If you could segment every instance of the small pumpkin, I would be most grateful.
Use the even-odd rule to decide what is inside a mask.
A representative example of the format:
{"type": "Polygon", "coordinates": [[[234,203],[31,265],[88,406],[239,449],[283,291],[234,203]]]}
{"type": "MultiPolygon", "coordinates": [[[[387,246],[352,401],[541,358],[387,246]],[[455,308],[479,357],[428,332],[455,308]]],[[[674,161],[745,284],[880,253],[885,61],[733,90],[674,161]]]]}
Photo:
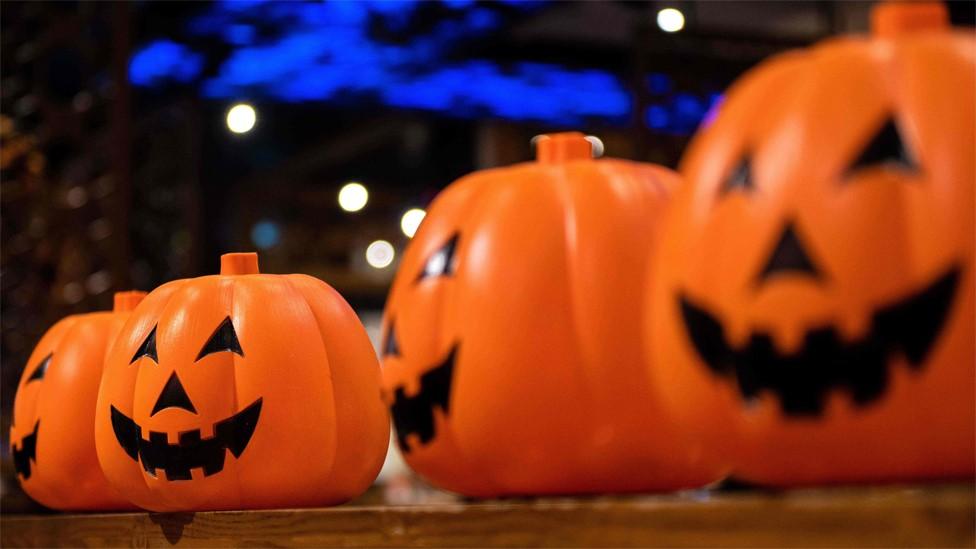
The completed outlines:
{"type": "Polygon", "coordinates": [[[665,168],[621,160],[592,158],[590,142],[580,133],[545,135],[537,143],[537,161],[471,174],[450,185],[436,199],[405,254],[389,295],[383,323],[384,386],[405,462],[437,486],[472,496],[641,491],[703,485],[718,476],[667,422],[644,379],[638,320],[648,246],[656,240],[657,224],[676,177],[665,168]]]}
{"type": "Polygon", "coordinates": [[[337,292],[319,279],[300,274],[272,275],[259,273],[256,253],[222,255],[220,275],[169,282],[150,293],[132,315],[109,354],[98,399],[95,432],[99,460],[111,485],[140,507],[160,511],[294,507],[340,503],[360,494],[370,485],[382,464],[388,444],[389,420],[380,396],[378,363],[366,333],[353,311],[337,292]]]}
{"type": "Polygon", "coordinates": [[[780,486],[826,483],[972,477],[976,468],[974,370],[974,210],[976,167],[976,41],[971,33],[949,32],[945,8],[938,4],[892,3],[876,8],[872,36],[840,38],[767,61],[734,85],[712,125],[695,137],[681,168],[688,185],[677,193],[648,294],[650,372],[670,410],[716,454],[730,457],[740,478],[780,486]]]}
{"type": "Polygon", "coordinates": [[[107,350],[137,303],[146,295],[142,292],[132,291],[115,293],[113,311],[71,315],[57,322],[43,336],[29,358],[16,392],[10,436],[14,467],[19,481],[27,494],[47,507],[62,510],[120,510],[134,507],[108,485],[97,460],[93,428],[97,394],[107,350]]]}

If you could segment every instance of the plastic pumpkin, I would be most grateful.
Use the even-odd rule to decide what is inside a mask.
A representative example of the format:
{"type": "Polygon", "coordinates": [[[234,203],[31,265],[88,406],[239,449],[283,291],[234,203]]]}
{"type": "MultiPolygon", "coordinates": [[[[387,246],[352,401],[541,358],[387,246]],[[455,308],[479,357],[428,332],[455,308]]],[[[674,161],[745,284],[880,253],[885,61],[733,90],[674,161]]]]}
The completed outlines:
{"type": "Polygon", "coordinates": [[[221,257],[221,275],[170,282],[152,291],[134,312],[108,356],[97,407],[95,434],[99,460],[110,483],[138,506],[158,511],[292,507],[340,503],[362,493],[373,481],[383,462],[389,438],[389,419],[380,397],[378,362],[362,326],[348,304],[326,283],[305,275],[260,275],[256,254],[228,254],[221,257]]]}
{"type": "Polygon", "coordinates": [[[648,296],[651,374],[673,413],[717,455],[730,457],[740,478],[778,486],[964,477],[974,476],[974,362],[974,191],[976,140],[976,41],[971,33],[950,32],[943,6],[932,4],[888,4],[875,10],[872,36],[835,39],[806,50],[785,54],[756,68],[733,87],[713,123],[695,138],[681,169],[688,185],[676,195],[648,296]]]}
{"type": "Polygon", "coordinates": [[[384,383],[400,447],[407,463],[435,485],[471,496],[640,491],[702,485],[717,477],[660,414],[643,374],[638,315],[648,244],[654,242],[659,217],[676,178],[668,169],[620,160],[592,160],[591,145],[580,133],[545,135],[537,143],[537,161],[473,174],[454,182],[437,197],[407,250],[392,287],[384,317],[384,383]]]}
{"type": "Polygon", "coordinates": [[[45,333],[31,355],[17,389],[10,437],[15,471],[25,492],[39,502],[51,508],[63,510],[112,510],[132,508],[130,503],[108,485],[97,460],[93,428],[97,395],[107,350],[136,304],[144,297],[145,292],[116,292],[113,311],[74,315],[61,319],[45,333]]]}

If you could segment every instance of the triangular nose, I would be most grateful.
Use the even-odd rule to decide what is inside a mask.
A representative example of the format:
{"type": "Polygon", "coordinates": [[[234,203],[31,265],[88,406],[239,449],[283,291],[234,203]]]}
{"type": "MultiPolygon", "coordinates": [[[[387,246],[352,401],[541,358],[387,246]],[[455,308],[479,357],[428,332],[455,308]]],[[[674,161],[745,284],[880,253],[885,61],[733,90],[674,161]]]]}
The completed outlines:
{"type": "Polygon", "coordinates": [[[818,279],[821,275],[820,271],[813,262],[805,248],[802,244],[793,223],[788,221],[773,251],[759,275],[758,281],[762,282],[772,275],[789,273],[809,275],[818,279]]]}
{"type": "Polygon", "coordinates": [[[163,389],[151,412],[151,416],[166,408],[172,407],[184,409],[195,414],[197,413],[190,399],[178,378],[175,372],[173,372],[163,389]]]}

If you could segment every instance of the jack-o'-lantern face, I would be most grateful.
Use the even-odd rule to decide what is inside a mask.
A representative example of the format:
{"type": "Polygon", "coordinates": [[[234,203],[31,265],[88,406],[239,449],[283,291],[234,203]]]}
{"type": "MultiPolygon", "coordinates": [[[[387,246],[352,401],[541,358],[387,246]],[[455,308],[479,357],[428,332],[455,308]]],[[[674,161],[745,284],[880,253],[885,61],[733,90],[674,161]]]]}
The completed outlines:
{"type": "MultiPolygon", "coordinates": [[[[972,469],[973,375],[974,129],[976,125],[972,37],[922,29],[915,34],[839,40],[768,62],[734,87],[713,125],[697,136],[682,167],[689,184],[677,198],[650,299],[650,352],[669,367],[657,371],[676,409],[741,458],[740,473],[756,480],[781,483],[934,475],[972,469]],[[741,417],[741,424],[720,421],[723,414],[741,417]]],[[[908,6],[930,18],[933,6],[908,6]]]]}
{"type": "MultiPolygon", "coordinates": [[[[393,389],[391,411],[396,431],[398,444],[402,451],[409,452],[413,445],[424,445],[430,443],[434,437],[436,429],[435,417],[440,416],[442,422],[449,410],[451,388],[458,345],[455,340],[444,353],[444,357],[424,370],[418,379],[418,387],[415,394],[408,396],[404,385],[393,389]]],[[[457,269],[456,252],[459,242],[459,234],[453,234],[430,254],[413,284],[445,284],[457,269]]],[[[391,319],[384,335],[381,354],[384,361],[402,359],[396,325],[391,319]]]]}
{"type": "Polygon", "coordinates": [[[660,489],[703,484],[714,479],[713,472],[701,466],[658,413],[644,377],[637,318],[648,244],[655,242],[658,221],[674,179],[664,168],[610,159],[592,160],[590,143],[578,133],[543,136],[537,147],[538,161],[472,174],[456,182],[438,196],[405,254],[385,309],[382,347],[385,394],[393,416],[398,443],[409,465],[439,486],[473,496],[660,489]]]}
{"type": "MultiPolygon", "coordinates": [[[[140,462],[148,475],[156,477],[158,468],[164,470],[166,481],[191,480],[190,469],[200,468],[204,477],[222,472],[227,450],[237,459],[244,452],[260,419],[262,398],[258,397],[240,411],[211,424],[212,437],[201,438],[201,429],[181,430],[176,443],[169,443],[166,432],[147,429],[148,439],[142,437],[144,429],[114,406],[110,404],[112,428],[119,444],[130,458],[140,462]]],[[[149,414],[150,419],[167,409],[178,410],[194,415],[198,414],[197,410],[174,369],[164,385],[149,414]]],[[[217,353],[232,353],[244,358],[244,353],[230,317],[226,317],[219,325],[212,335],[202,346],[193,363],[198,364],[208,356],[217,353]]],[[[159,365],[156,338],[158,326],[154,326],[131,360],[131,365],[146,359],[151,363],[139,366],[159,365]]]]}
{"type": "Polygon", "coordinates": [[[306,275],[271,275],[259,273],[255,254],[228,254],[222,257],[221,275],[170,282],[150,293],[121,333],[108,358],[97,407],[96,434],[98,454],[107,478],[120,492],[141,507],[165,511],[320,505],[341,502],[362,492],[378,473],[389,437],[388,417],[379,395],[378,364],[367,337],[354,312],[331,287],[306,275]]]}
{"type": "MultiPolygon", "coordinates": [[[[36,443],[40,423],[40,419],[35,419],[33,427],[28,434],[24,434],[20,439],[19,444],[14,444],[12,448],[13,459],[15,470],[18,476],[24,480],[30,479],[32,472],[32,465],[36,460],[36,443]]],[[[30,383],[41,381],[53,357],[53,352],[48,352],[30,373],[23,383],[25,391],[40,392],[39,383],[29,388],[30,383]]]]}
{"type": "Polygon", "coordinates": [[[114,311],[69,316],[58,322],[47,331],[32,353],[16,393],[11,431],[11,446],[14,468],[25,491],[34,499],[49,507],[66,510],[106,510],[132,508],[130,504],[109,486],[98,464],[95,448],[93,428],[97,395],[107,349],[135,306],[146,295],[141,292],[120,292],[115,295],[114,311]]]}

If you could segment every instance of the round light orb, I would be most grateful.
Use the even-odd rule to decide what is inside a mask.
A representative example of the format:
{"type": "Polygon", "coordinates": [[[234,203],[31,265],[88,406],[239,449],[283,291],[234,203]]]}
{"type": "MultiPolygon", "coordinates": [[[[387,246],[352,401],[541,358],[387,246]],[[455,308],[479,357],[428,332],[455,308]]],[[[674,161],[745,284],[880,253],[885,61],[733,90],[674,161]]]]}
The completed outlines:
{"type": "Polygon", "coordinates": [[[426,214],[425,210],[418,208],[411,208],[402,215],[400,223],[401,230],[408,238],[412,238],[415,234],[426,214]]]}
{"type": "Polygon", "coordinates": [[[340,190],[338,196],[338,202],[341,208],[348,212],[356,212],[362,210],[367,204],[369,197],[368,190],[362,184],[355,182],[351,182],[344,185],[340,190]]]}
{"type": "Polygon", "coordinates": [[[382,269],[388,267],[393,261],[395,257],[395,250],[392,244],[384,240],[376,240],[369,244],[365,253],[367,263],[372,267],[378,269],[382,269]]]}
{"type": "Polygon", "coordinates": [[[684,28],[685,20],[683,13],[679,10],[674,8],[665,8],[658,11],[656,20],[659,27],[662,30],[670,33],[679,31],[684,28]]]}
{"type": "Polygon", "coordinates": [[[248,132],[255,126],[256,120],[256,111],[251,105],[244,103],[237,103],[228,110],[226,117],[226,123],[229,130],[234,133],[241,134],[248,132]]]}
{"type": "Polygon", "coordinates": [[[263,250],[272,248],[280,242],[281,236],[280,226],[276,222],[266,219],[256,222],[251,231],[251,239],[255,246],[263,250]]]}

